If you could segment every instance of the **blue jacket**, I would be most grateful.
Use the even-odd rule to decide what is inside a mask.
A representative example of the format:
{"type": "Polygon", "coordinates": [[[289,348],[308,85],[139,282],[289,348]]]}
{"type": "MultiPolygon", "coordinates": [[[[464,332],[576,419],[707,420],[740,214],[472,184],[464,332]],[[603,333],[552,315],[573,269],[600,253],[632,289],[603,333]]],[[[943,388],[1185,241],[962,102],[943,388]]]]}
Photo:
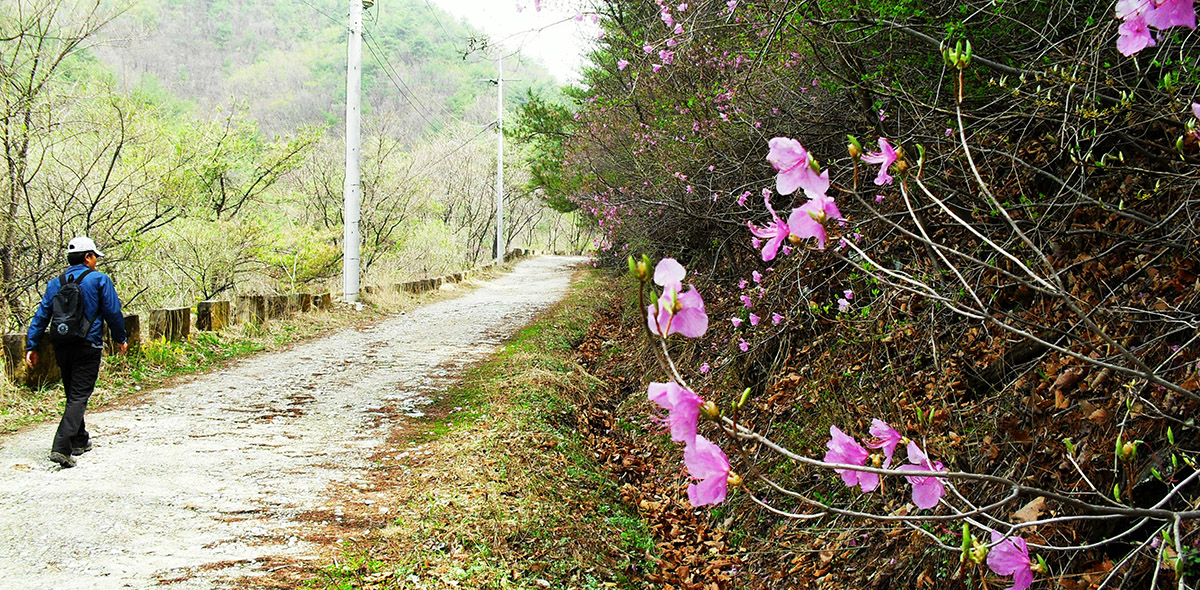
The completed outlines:
{"type": "MultiPolygon", "coordinates": [[[[100,349],[103,345],[101,319],[107,322],[113,339],[118,343],[124,343],[127,338],[120,302],[110,277],[100,271],[93,271],[84,277],[80,285],[85,317],[93,320],[87,339],[95,347],[100,349]]],[[[27,335],[26,350],[36,349],[42,338],[50,320],[52,300],[60,288],[60,277],[56,277],[49,281],[44,295],[31,322],[27,335]]],[[[64,272],[70,280],[89,268],[85,264],[73,265],[64,272]]]]}

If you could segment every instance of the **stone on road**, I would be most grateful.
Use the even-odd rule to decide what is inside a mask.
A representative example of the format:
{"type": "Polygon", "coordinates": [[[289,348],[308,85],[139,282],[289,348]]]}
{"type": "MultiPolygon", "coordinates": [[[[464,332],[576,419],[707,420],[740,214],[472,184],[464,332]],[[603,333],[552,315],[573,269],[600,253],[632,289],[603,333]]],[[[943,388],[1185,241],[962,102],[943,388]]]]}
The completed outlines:
{"type": "Polygon", "coordinates": [[[300,517],[321,506],[338,503],[333,490],[367,486],[370,457],[383,446],[393,425],[386,419],[385,408],[417,416],[429,393],[497,348],[501,342],[565,294],[575,258],[543,257],[523,261],[511,272],[457,298],[429,304],[364,329],[347,329],[284,351],[262,354],[148,395],[136,406],[89,413],[86,419],[96,445],[73,469],[60,470],[46,459],[56,423],[45,424],[0,438],[0,588],[90,589],[163,587],[208,588],[225,586],[237,578],[262,572],[274,559],[315,559],[318,549],[303,538],[313,525],[300,517]]]}

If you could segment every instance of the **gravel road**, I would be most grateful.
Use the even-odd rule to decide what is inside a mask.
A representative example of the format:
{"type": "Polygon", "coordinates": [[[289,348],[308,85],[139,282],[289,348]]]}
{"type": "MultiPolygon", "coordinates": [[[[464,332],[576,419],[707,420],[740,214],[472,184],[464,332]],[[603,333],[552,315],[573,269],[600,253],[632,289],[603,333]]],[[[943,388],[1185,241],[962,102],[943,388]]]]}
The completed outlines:
{"type": "Polygon", "coordinates": [[[337,490],[369,486],[364,473],[394,425],[382,417],[396,411],[418,416],[426,397],[468,366],[494,351],[505,339],[565,293],[576,258],[542,257],[519,262],[512,272],[453,299],[432,303],[364,329],[349,329],[279,352],[262,354],[171,388],[148,393],[137,406],[89,413],[86,420],[96,446],[72,469],[60,470],[46,459],[56,422],[0,437],[0,589],[221,588],[242,576],[259,574],[277,559],[313,559],[319,550],[302,532],[314,525],[299,517],[313,509],[337,504],[337,490]]]}

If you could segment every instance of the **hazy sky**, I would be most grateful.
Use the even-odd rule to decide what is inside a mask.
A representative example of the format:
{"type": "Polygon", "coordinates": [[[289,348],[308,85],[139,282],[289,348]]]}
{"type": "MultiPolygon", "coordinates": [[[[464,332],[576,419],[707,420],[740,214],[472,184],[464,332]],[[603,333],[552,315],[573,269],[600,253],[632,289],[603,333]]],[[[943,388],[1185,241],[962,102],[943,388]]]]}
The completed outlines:
{"type": "Polygon", "coordinates": [[[543,64],[563,82],[577,80],[585,52],[600,29],[587,17],[581,22],[574,20],[575,13],[552,9],[551,4],[562,4],[547,0],[540,12],[533,10],[533,0],[426,0],[441,9],[469,22],[512,50],[519,49],[524,56],[530,56],[543,64]],[[525,6],[519,13],[517,5],[525,6]]]}

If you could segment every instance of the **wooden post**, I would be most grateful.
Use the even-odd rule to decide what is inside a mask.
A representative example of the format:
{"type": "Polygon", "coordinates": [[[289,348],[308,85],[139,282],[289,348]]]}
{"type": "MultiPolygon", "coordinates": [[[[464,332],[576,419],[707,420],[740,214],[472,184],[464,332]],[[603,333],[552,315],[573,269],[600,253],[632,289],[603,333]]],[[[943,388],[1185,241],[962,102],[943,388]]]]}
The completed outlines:
{"type": "Polygon", "coordinates": [[[253,325],[260,325],[266,322],[268,317],[266,299],[265,295],[243,295],[236,298],[237,307],[236,311],[238,320],[241,322],[253,325]]]}
{"type": "Polygon", "coordinates": [[[191,307],[152,310],[150,318],[150,330],[149,335],[151,339],[164,338],[168,341],[179,342],[186,340],[190,334],[191,307]]]}
{"type": "Polygon", "coordinates": [[[329,310],[332,306],[332,297],[330,293],[326,292],[318,295],[314,295],[314,307],[321,310],[329,310]]]}
{"type": "MultiPolygon", "coordinates": [[[[127,335],[127,347],[128,353],[133,353],[140,350],[142,341],[140,317],[136,314],[126,314],[124,317],[124,323],[127,335]]],[[[105,328],[105,352],[110,355],[116,354],[115,342],[112,337],[111,332],[106,323],[105,328]]]]}
{"type": "Polygon", "coordinates": [[[8,334],[3,336],[3,358],[5,374],[12,383],[31,388],[43,387],[61,379],[53,348],[49,343],[48,339],[44,338],[37,349],[38,355],[38,361],[35,366],[31,368],[26,366],[24,357],[25,353],[25,334],[8,334]]]}
{"type": "Polygon", "coordinates": [[[196,329],[200,331],[220,331],[225,329],[230,323],[230,303],[227,301],[210,301],[198,302],[196,308],[196,329]]]}
{"type": "Polygon", "coordinates": [[[289,299],[287,295],[274,295],[268,297],[268,310],[267,317],[273,319],[288,316],[288,311],[289,299]]]}

